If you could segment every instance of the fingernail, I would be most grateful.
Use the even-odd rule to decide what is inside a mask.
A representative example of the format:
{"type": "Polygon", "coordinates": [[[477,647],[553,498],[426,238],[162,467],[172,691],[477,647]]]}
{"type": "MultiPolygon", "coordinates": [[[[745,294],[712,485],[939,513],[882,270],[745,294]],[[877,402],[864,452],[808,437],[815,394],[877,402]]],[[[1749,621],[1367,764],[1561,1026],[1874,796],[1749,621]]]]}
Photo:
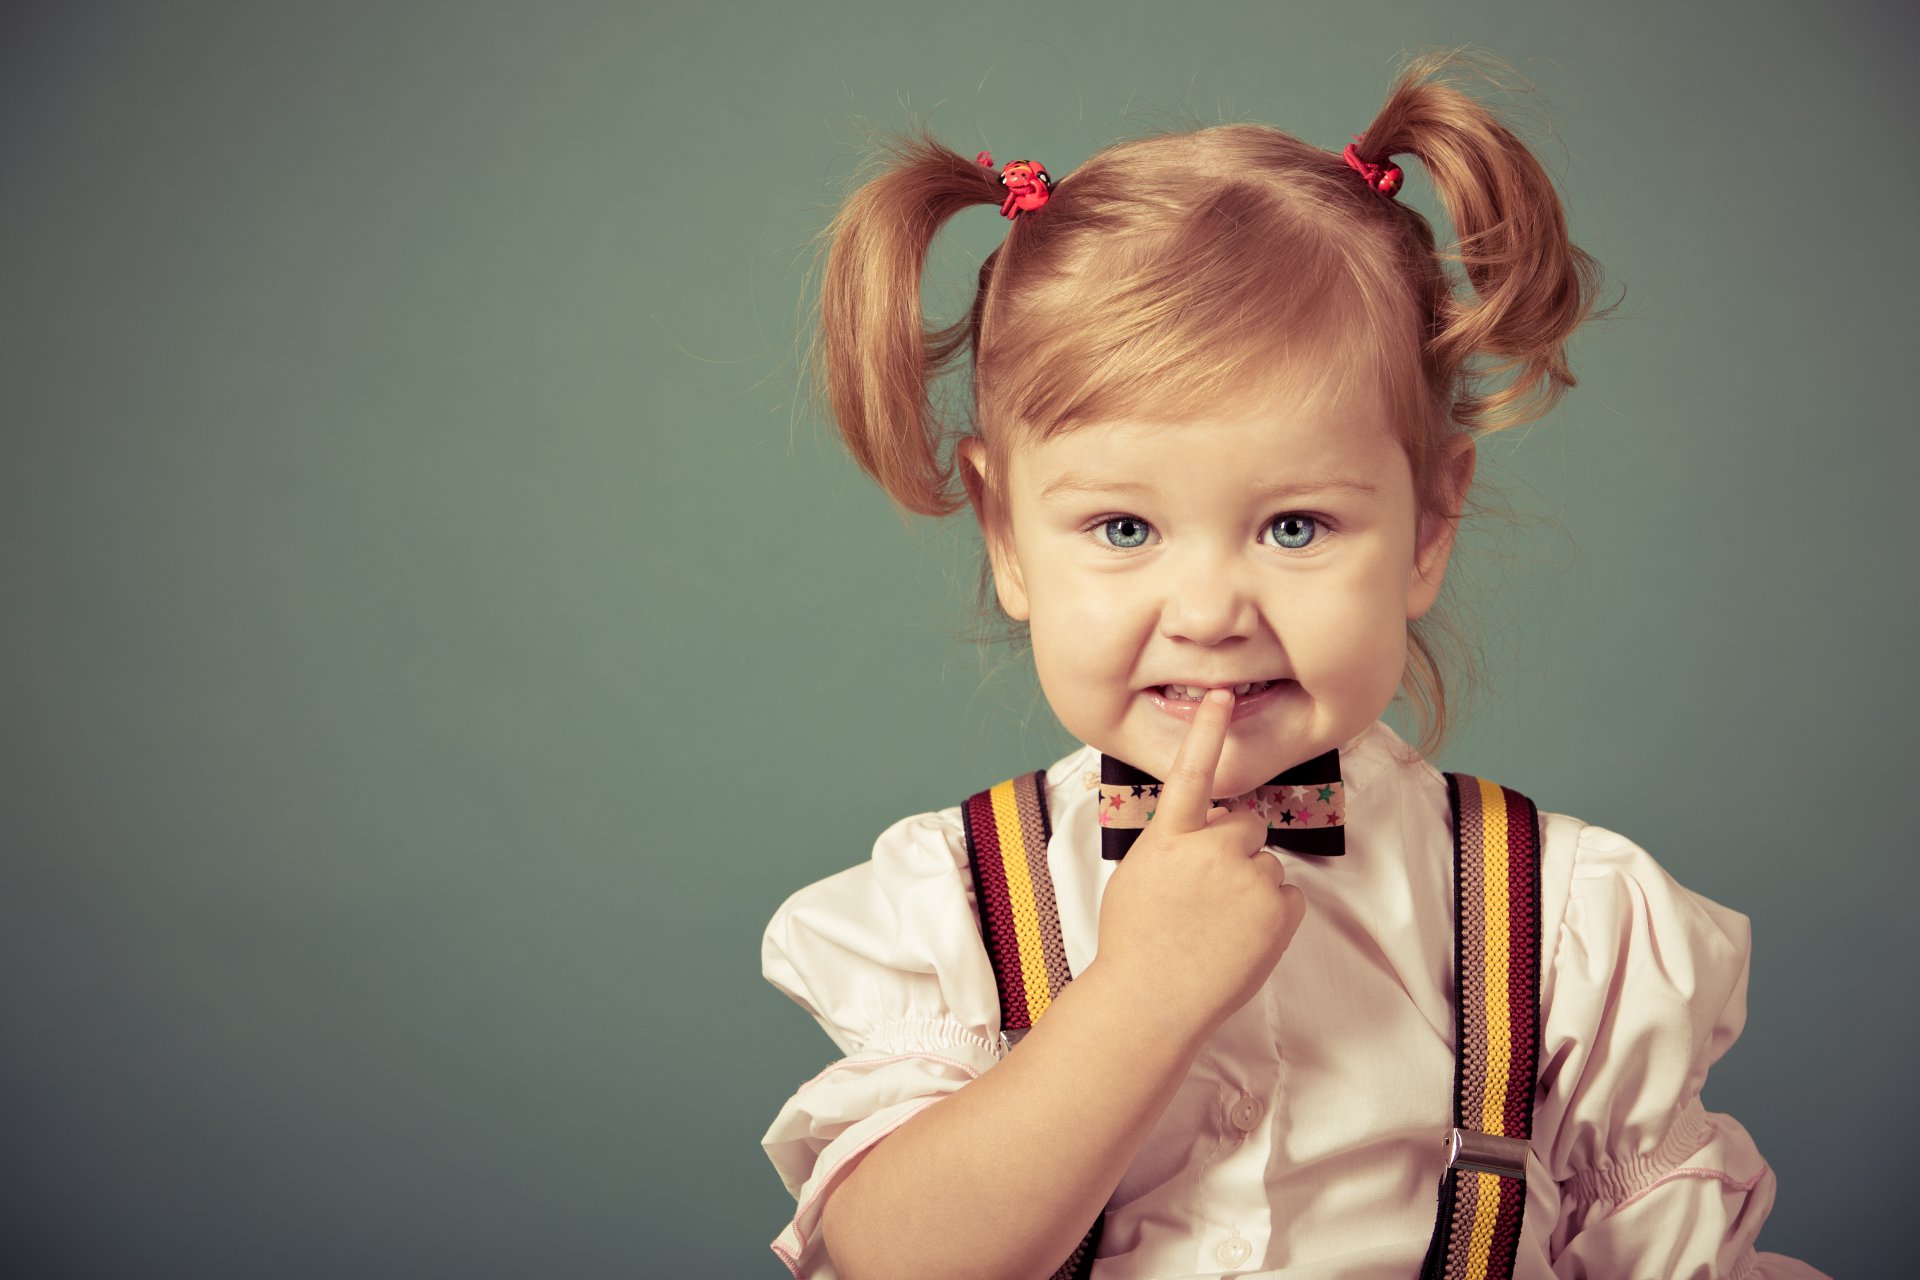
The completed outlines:
{"type": "Polygon", "coordinates": [[[1207,700],[1215,704],[1226,704],[1231,702],[1232,695],[1230,690],[1222,689],[1214,689],[1208,691],[1205,696],[1207,700]]]}

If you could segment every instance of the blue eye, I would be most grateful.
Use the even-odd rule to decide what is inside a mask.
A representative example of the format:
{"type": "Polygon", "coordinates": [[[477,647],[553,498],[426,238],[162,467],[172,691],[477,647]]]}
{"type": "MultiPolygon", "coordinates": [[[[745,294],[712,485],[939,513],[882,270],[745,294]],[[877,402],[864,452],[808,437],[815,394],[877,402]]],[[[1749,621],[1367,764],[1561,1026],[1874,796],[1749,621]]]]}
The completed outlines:
{"type": "Polygon", "coordinates": [[[1120,550],[1134,549],[1144,544],[1148,526],[1145,521],[1133,516],[1116,516],[1104,520],[1097,528],[1103,531],[1109,531],[1118,526],[1124,530],[1115,542],[1101,544],[1120,550]]]}
{"type": "Polygon", "coordinates": [[[1283,540],[1278,544],[1292,550],[1304,549],[1313,539],[1313,534],[1319,529],[1319,522],[1316,517],[1302,513],[1289,513],[1275,519],[1268,527],[1275,530],[1288,525],[1298,526],[1302,524],[1306,526],[1304,536],[1298,530],[1280,535],[1283,540]],[[1302,536],[1302,541],[1295,542],[1286,539],[1302,536]]]}

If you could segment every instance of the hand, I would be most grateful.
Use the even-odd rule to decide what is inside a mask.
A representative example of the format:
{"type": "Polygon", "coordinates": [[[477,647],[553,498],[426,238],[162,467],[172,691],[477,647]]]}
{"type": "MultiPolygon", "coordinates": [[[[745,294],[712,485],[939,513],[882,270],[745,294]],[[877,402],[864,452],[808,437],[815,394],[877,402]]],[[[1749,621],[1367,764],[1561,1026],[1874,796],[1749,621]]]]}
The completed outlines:
{"type": "Polygon", "coordinates": [[[1267,821],[1256,810],[1229,811],[1211,804],[1215,775],[1232,715],[1232,691],[1213,690],[1202,699],[1163,787],[1153,816],[1109,880],[1101,904],[1096,966],[1121,975],[1146,1015],[1208,1033],[1262,988],[1305,915],[1305,894],[1287,881],[1279,856],[1265,851],[1267,821]]]}

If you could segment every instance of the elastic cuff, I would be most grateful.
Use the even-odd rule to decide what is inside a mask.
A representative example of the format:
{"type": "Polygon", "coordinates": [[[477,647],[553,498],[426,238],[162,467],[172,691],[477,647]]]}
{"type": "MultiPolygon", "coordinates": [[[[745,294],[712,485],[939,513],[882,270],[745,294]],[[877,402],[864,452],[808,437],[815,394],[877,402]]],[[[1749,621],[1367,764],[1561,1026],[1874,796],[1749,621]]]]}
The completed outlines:
{"type": "Polygon", "coordinates": [[[1677,1166],[1684,1157],[1705,1145],[1713,1132],[1698,1093],[1680,1107],[1666,1135],[1653,1151],[1600,1168],[1582,1170],[1563,1183],[1563,1195],[1587,1205],[1597,1199],[1624,1200],[1677,1166]]]}
{"type": "Polygon", "coordinates": [[[1005,1052],[1004,1036],[994,1042],[952,1016],[905,1016],[875,1024],[858,1052],[888,1054],[966,1050],[985,1056],[984,1066],[1003,1057],[1005,1052]]]}

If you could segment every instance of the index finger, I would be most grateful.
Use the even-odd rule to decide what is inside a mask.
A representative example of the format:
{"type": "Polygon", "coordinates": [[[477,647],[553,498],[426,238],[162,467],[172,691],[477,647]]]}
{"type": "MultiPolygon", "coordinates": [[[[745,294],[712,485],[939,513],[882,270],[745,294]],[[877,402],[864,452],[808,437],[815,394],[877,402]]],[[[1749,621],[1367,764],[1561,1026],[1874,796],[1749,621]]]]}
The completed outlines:
{"type": "Polygon", "coordinates": [[[1234,699],[1231,689],[1210,690],[1201,701],[1162,788],[1152,821],[1170,823],[1177,832],[1197,831],[1205,827],[1216,770],[1230,723],[1234,699]]]}

